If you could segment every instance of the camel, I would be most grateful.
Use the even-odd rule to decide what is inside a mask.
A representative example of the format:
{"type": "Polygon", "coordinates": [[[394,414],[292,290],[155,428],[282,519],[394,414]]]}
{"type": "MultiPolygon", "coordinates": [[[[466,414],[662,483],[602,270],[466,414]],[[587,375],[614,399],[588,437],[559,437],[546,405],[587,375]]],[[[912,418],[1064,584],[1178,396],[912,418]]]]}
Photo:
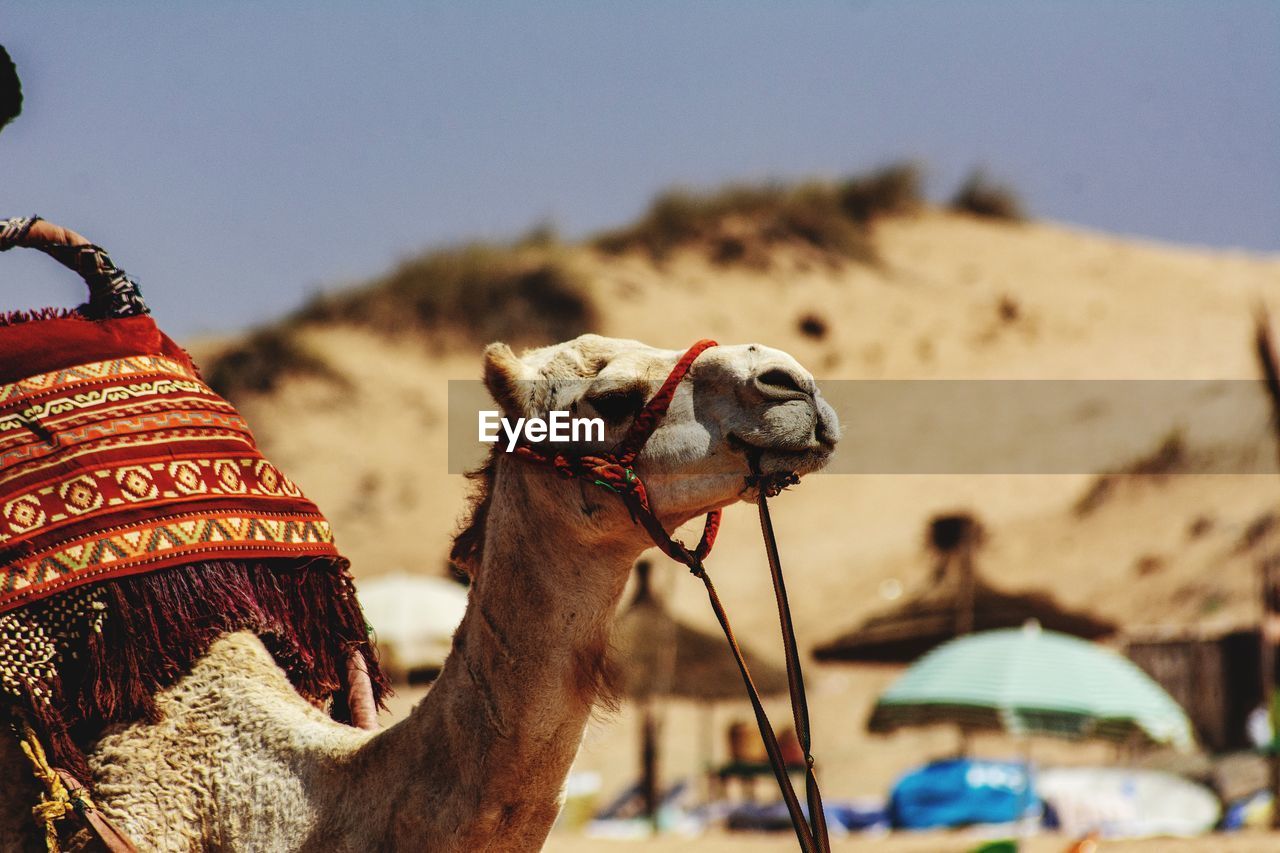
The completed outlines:
{"type": "MultiPolygon", "coordinates": [[[[584,481],[559,479],[552,471],[495,448],[481,475],[470,519],[455,541],[454,559],[472,575],[468,608],[439,679],[406,720],[376,733],[337,723],[299,696],[259,639],[246,631],[222,636],[179,682],[156,697],[160,720],[112,728],[88,753],[96,804],[143,849],[167,851],[538,850],[558,816],[562,788],[594,706],[611,699],[608,635],[631,565],[653,542],[610,492],[584,481]]],[[[636,462],[655,512],[668,530],[712,510],[755,497],[744,450],[755,448],[762,472],[807,474],[824,466],[837,442],[840,426],[809,373],[785,352],[757,345],[719,346],[701,354],[678,391],[669,411],[636,462]]],[[[508,417],[544,416],[555,408],[605,420],[604,448],[621,438],[633,416],[667,376],[680,354],[630,341],[590,335],[517,355],[503,343],[490,344],[483,353],[486,388],[508,417]]],[[[29,810],[37,792],[30,768],[10,737],[0,739],[0,850],[43,849],[29,810]]],[[[66,846],[89,844],[83,829],[66,846]]]]}

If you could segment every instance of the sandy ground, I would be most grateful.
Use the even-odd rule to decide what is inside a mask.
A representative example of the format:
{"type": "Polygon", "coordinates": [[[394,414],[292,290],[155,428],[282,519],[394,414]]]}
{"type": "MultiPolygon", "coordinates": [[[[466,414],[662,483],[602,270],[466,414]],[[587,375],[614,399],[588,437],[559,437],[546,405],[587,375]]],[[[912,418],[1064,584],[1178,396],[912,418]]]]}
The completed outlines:
{"type": "MultiPolygon", "coordinates": [[[[544,849],[549,853],[677,853],[684,851],[711,853],[781,853],[798,849],[795,840],[784,836],[764,838],[732,834],[690,839],[674,839],[664,838],[641,841],[606,841],[598,839],[553,835],[544,849]]],[[[1103,841],[1098,846],[1099,853],[1242,853],[1268,853],[1280,849],[1280,834],[1250,834],[1212,836],[1196,839],[1149,839],[1137,841],[1103,841]]],[[[966,853],[982,843],[986,838],[966,833],[899,834],[884,837],[833,839],[832,850],[844,853],[966,853]]],[[[1063,853],[1071,847],[1072,840],[1052,835],[1022,840],[1019,849],[1025,853],[1063,853]]]]}

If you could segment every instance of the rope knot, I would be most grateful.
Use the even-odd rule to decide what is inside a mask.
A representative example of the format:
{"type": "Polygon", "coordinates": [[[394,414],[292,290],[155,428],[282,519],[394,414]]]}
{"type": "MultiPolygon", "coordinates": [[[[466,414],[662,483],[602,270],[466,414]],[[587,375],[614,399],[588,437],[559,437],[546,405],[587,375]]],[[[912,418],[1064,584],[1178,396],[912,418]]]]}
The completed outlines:
{"type": "Polygon", "coordinates": [[[787,488],[799,484],[800,480],[798,475],[794,472],[781,472],[773,474],[754,473],[745,477],[746,485],[753,488],[758,488],[763,496],[771,498],[775,497],[787,488]]]}
{"type": "Polygon", "coordinates": [[[35,776],[43,785],[39,801],[31,810],[34,819],[44,832],[47,849],[53,853],[59,851],[57,821],[77,811],[76,803],[57,770],[50,765],[43,747],[32,728],[25,720],[13,723],[19,737],[21,750],[30,762],[35,776]]]}
{"type": "Polygon", "coordinates": [[[573,465],[573,462],[562,454],[557,454],[552,458],[551,463],[554,468],[560,476],[567,479],[572,478],[576,475],[573,465]]]}
{"type": "Polygon", "coordinates": [[[616,494],[622,495],[634,492],[641,488],[641,481],[636,475],[633,468],[616,462],[602,461],[597,464],[591,465],[587,469],[594,478],[594,484],[608,489],[616,494]]]}

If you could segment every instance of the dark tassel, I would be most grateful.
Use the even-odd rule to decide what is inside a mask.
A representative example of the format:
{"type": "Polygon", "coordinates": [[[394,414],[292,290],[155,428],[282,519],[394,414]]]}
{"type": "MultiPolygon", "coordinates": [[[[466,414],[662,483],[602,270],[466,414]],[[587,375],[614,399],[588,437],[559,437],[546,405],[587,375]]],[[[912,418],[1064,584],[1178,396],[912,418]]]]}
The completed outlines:
{"type": "Polygon", "coordinates": [[[60,662],[60,684],[46,686],[54,699],[50,706],[32,700],[24,711],[57,765],[83,780],[89,778],[84,753],[108,725],[157,720],[155,693],[177,683],[220,635],[244,629],[256,632],[301,695],[320,707],[329,703],[333,718],[349,723],[344,683],[348,656],[357,649],[366,661],[376,701],[381,708],[390,684],[378,665],[345,561],[311,558],[256,561],[210,561],[102,582],[107,608],[101,634],[92,632],[60,662]]]}
{"type": "Polygon", "coordinates": [[[22,720],[29,724],[36,733],[53,765],[67,770],[78,778],[88,778],[87,764],[82,750],[73,739],[69,730],[68,721],[57,709],[61,696],[59,685],[41,681],[36,684],[52,701],[47,702],[29,693],[24,693],[16,713],[6,714],[10,726],[16,720],[22,720]]]}
{"type": "Polygon", "coordinates": [[[47,308],[27,310],[16,310],[0,312],[0,327],[15,325],[21,323],[47,320],[72,318],[87,319],[78,308],[45,307],[47,308]]]}

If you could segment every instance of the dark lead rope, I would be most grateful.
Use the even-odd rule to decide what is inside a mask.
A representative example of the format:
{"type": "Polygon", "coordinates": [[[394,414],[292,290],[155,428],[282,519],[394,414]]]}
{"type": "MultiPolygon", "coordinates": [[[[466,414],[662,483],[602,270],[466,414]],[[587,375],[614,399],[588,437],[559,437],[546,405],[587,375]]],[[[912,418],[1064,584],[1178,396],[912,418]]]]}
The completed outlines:
{"type": "Polygon", "coordinates": [[[806,795],[812,832],[823,853],[830,849],[822,800],[816,776],[815,761],[811,751],[811,733],[808,705],[802,670],[781,563],[766,497],[797,481],[794,474],[771,487],[765,485],[759,469],[760,453],[752,453],[749,459],[759,492],[757,502],[759,519],[774,588],[783,643],[794,727],[805,758],[806,795]]]}
{"type": "MultiPolygon", "coordinates": [[[[757,724],[800,846],[803,853],[829,853],[830,845],[811,753],[806,701],[789,611],[786,604],[785,591],[779,596],[780,616],[793,712],[796,716],[797,737],[805,753],[807,798],[811,817],[807,820],[793,787],[779,744],[716,590],[700,558],[686,550],[690,560],[682,560],[704,584],[714,613],[725,635],[742,677],[757,720],[757,724]],[[797,710],[803,709],[803,729],[797,710]]],[[[776,561],[776,547],[769,547],[771,540],[766,536],[776,590],[781,582],[780,566],[776,561]]],[[[768,518],[766,493],[762,487],[758,498],[763,520],[768,518]]]]}

